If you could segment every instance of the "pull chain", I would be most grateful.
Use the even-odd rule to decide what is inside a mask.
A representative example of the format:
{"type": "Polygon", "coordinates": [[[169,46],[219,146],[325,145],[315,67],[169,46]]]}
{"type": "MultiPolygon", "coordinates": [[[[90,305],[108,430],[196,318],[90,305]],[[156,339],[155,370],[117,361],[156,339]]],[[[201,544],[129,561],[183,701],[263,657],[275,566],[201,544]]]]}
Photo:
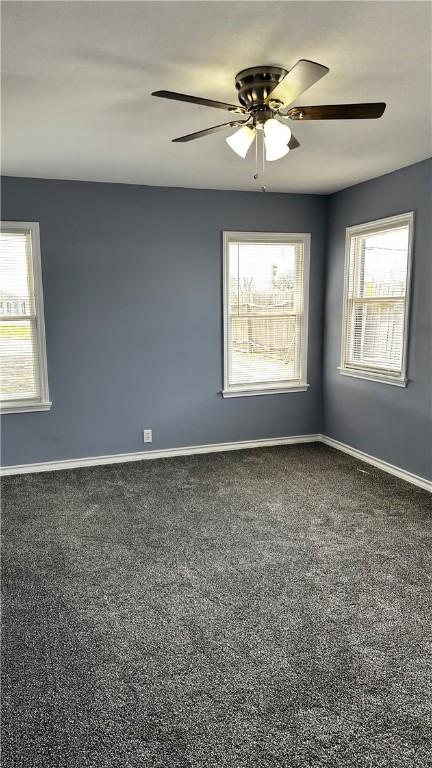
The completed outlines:
{"type": "Polygon", "coordinates": [[[254,180],[257,180],[259,175],[258,172],[258,132],[256,133],[255,144],[255,169],[254,180]]]}
{"type": "MultiPolygon", "coordinates": [[[[262,130],[257,130],[256,136],[255,147],[255,172],[253,177],[257,181],[260,177],[260,174],[263,180],[264,179],[265,171],[265,162],[264,143],[264,139],[262,130]],[[259,154],[260,150],[258,145],[260,141],[261,145],[261,175],[259,172],[259,154]]],[[[266,191],[266,187],[262,185],[261,189],[262,193],[266,191]]]]}

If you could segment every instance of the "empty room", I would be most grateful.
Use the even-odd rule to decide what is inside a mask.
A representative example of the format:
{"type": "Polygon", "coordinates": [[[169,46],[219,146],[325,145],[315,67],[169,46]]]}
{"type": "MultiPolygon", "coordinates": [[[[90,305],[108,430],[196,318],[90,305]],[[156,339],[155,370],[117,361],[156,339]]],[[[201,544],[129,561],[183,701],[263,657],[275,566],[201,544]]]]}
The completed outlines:
{"type": "Polygon", "coordinates": [[[355,1],[26,1],[4,0],[2,9],[0,308],[1,511],[2,533],[2,767],[7,768],[425,768],[432,765],[432,6],[431,2],[355,1]]]}

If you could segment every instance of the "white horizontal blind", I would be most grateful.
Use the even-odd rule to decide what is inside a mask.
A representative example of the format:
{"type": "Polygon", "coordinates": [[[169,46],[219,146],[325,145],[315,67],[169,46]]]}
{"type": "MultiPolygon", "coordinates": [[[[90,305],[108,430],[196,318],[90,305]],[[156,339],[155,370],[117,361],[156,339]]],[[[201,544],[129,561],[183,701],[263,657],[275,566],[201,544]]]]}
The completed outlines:
{"type": "Polygon", "coordinates": [[[252,234],[250,241],[230,239],[227,252],[225,297],[227,330],[226,341],[227,380],[224,385],[229,389],[278,388],[302,383],[303,375],[303,348],[306,343],[304,316],[304,265],[305,245],[303,240],[273,241],[270,234],[268,241],[255,240],[252,234]]]}
{"type": "Polygon", "coordinates": [[[350,233],[346,300],[345,307],[345,329],[342,367],[398,378],[402,376],[404,364],[404,352],[410,237],[410,218],[400,217],[389,221],[359,228],[353,228],[350,233]]]}
{"type": "Polygon", "coordinates": [[[0,396],[2,405],[8,406],[14,403],[36,403],[42,401],[44,394],[41,373],[41,355],[35,292],[32,233],[32,229],[26,228],[20,230],[18,225],[13,224],[10,230],[4,224],[0,236],[0,396]]]}

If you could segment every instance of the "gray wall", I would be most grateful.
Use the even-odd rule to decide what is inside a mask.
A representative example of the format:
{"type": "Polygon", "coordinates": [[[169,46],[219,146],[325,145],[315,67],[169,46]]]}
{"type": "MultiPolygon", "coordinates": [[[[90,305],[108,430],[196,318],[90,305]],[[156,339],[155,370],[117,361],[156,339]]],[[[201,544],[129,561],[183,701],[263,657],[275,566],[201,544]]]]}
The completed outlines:
{"type": "Polygon", "coordinates": [[[54,403],[51,412],[4,415],[1,421],[4,465],[190,445],[320,432],[322,393],[321,369],[327,198],[318,196],[226,192],[10,178],[2,179],[2,219],[40,221],[50,395],[54,403]],[[221,399],[222,376],[221,231],[226,230],[312,232],[308,378],[311,386],[308,392],[229,399],[221,399]],[[142,427],[154,428],[154,444],[145,447],[140,440],[142,427]]]}
{"type": "Polygon", "coordinates": [[[432,407],[431,258],[431,190],[432,160],[427,160],[337,193],[330,198],[329,219],[329,234],[326,275],[326,302],[324,336],[324,431],[327,435],[377,457],[424,477],[432,477],[431,445],[432,441],[432,407]],[[406,389],[340,375],[337,370],[340,360],[345,233],[345,227],[415,210],[413,267],[408,357],[408,385],[406,389]]]}

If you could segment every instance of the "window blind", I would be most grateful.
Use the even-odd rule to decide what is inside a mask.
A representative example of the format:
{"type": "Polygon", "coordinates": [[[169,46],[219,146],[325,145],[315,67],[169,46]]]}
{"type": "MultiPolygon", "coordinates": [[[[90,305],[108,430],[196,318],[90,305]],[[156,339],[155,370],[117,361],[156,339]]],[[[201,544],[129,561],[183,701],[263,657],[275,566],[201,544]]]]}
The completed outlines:
{"type": "Polygon", "coordinates": [[[14,223],[9,227],[4,224],[0,235],[0,396],[2,406],[38,403],[46,400],[45,381],[43,366],[45,349],[41,350],[41,340],[35,286],[35,265],[33,249],[33,238],[35,234],[35,224],[30,228],[21,227],[14,223]]]}
{"type": "Polygon", "coordinates": [[[300,239],[273,241],[270,235],[268,240],[229,239],[226,268],[226,368],[225,388],[232,389],[277,388],[302,384],[305,373],[304,367],[305,331],[305,242],[300,239]]]}
{"type": "Polygon", "coordinates": [[[388,377],[399,378],[403,375],[410,235],[410,219],[399,217],[389,223],[382,222],[376,225],[362,226],[358,232],[354,227],[349,234],[347,289],[345,303],[345,329],[342,367],[359,371],[380,373],[388,377]]]}

